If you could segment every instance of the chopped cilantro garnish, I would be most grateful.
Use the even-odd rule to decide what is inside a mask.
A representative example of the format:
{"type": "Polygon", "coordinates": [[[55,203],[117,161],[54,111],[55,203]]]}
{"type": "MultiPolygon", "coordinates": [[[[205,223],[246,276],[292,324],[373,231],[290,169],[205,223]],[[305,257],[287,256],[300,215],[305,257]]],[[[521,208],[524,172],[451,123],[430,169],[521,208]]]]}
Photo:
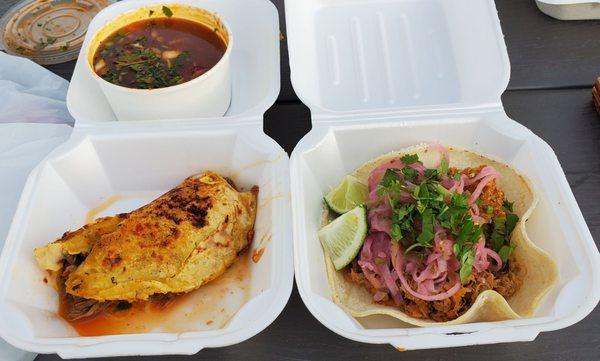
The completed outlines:
{"type": "Polygon", "coordinates": [[[501,247],[498,253],[503,263],[505,264],[512,253],[514,249],[514,247],[506,245],[505,245],[501,247]]]}
{"type": "Polygon", "coordinates": [[[490,239],[494,249],[498,251],[504,242],[506,231],[506,217],[495,217],[492,219],[493,223],[493,230],[490,239]]]}
{"type": "MultiPolygon", "coordinates": [[[[392,240],[401,243],[407,253],[433,247],[436,226],[442,226],[454,238],[453,251],[460,263],[459,275],[463,284],[469,280],[475,256],[474,245],[483,239],[484,227],[474,221],[470,211],[471,207],[468,201],[471,192],[458,193],[449,191],[439,181],[448,175],[449,165],[444,158],[439,169],[427,169],[423,172],[418,171],[410,166],[416,163],[422,164],[416,154],[408,154],[400,158],[404,165],[403,169],[387,169],[377,188],[377,196],[386,196],[392,208],[390,236],[392,240]],[[406,196],[410,196],[411,200],[406,202],[406,196]]],[[[504,202],[506,216],[492,218],[492,224],[485,226],[487,246],[499,253],[505,263],[513,249],[510,245],[509,237],[518,222],[518,217],[511,212],[512,203],[504,202]]],[[[495,214],[495,208],[479,201],[481,212],[490,215],[495,214]]],[[[461,173],[454,173],[451,178],[458,181],[461,177],[461,173]]]]}
{"type": "Polygon", "coordinates": [[[430,246],[431,242],[434,237],[434,217],[431,209],[427,207],[422,214],[422,230],[420,234],[417,238],[417,242],[424,246],[430,246]]]}
{"type": "Polygon", "coordinates": [[[444,157],[441,162],[441,176],[446,176],[448,172],[448,163],[444,157]]]}
{"type": "Polygon", "coordinates": [[[514,202],[510,202],[507,200],[506,199],[503,203],[503,207],[507,209],[508,211],[513,212],[513,206],[514,202]]]}
{"type": "Polygon", "coordinates": [[[461,281],[463,284],[467,282],[472,272],[472,267],[474,259],[475,253],[473,249],[470,249],[465,252],[462,255],[459,259],[461,263],[461,267],[459,273],[461,281]]]}
{"type": "Polygon", "coordinates": [[[427,179],[436,178],[438,177],[438,173],[437,169],[427,169],[424,173],[424,177],[427,179]]]}
{"type": "Polygon", "coordinates": [[[402,239],[402,231],[400,225],[397,223],[393,223],[390,231],[390,235],[392,239],[397,241],[402,239]]]}
{"type": "Polygon", "coordinates": [[[506,216],[506,234],[507,238],[511,234],[515,227],[519,219],[517,215],[510,213],[509,212],[506,216]]]}
{"type": "Polygon", "coordinates": [[[115,66],[105,73],[102,77],[109,82],[121,85],[123,70],[127,69],[133,72],[135,76],[135,87],[141,89],[150,89],[166,87],[178,84],[184,80],[177,72],[178,67],[170,67],[162,61],[162,59],[149,49],[145,48],[135,48],[132,50],[122,52],[115,62],[115,66]]]}
{"type": "Polygon", "coordinates": [[[507,213],[505,217],[495,217],[492,219],[493,223],[493,229],[490,238],[491,243],[493,250],[499,253],[503,247],[510,246],[510,237],[520,217],[512,213],[507,213]]]}
{"type": "Polygon", "coordinates": [[[173,12],[172,11],[169,7],[165,6],[162,6],[162,11],[165,16],[169,18],[173,16],[173,12]]]}
{"type": "Polygon", "coordinates": [[[415,163],[420,163],[419,158],[417,154],[408,154],[403,156],[399,159],[405,164],[403,165],[409,165],[415,163]]]}
{"type": "Polygon", "coordinates": [[[417,178],[418,174],[418,172],[414,169],[410,167],[404,167],[402,170],[403,176],[404,174],[404,179],[410,182],[415,182],[417,178]]]}

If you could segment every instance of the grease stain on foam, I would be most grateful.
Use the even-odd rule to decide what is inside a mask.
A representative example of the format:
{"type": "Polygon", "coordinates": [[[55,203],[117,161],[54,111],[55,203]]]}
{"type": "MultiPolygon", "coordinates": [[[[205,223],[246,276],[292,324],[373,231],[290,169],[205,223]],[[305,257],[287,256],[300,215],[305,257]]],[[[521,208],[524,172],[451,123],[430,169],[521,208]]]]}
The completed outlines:
{"type": "Polygon", "coordinates": [[[260,238],[260,239],[252,252],[252,260],[254,263],[258,263],[262,257],[266,249],[265,243],[269,242],[272,238],[272,234],[270,232],[268,233],[264,233],[260,238]]]}
{"type": "Polygon", "coordinates": [[[252,260],[254,263],[258,263],[260,260],[265,250],[265,248],[257,248],[259,249],[255,249],[252,253],[252,260]]]}
{"type": "Polygon", "coordinates": [[[259,202],[258,207],[261,208],[267,207],[272,201],[285,197],[288,193],[277,193],[275,194],[274,194],[261,200],[261,202],[259,202]]]}
{"type": "Polygon", "coordinates": [[[234,171],[229,174],[229,178],[230,178],[235,181],[240,175],[246,171],[260,166],[265,165],[276,163],[281,160],[285,153],[281,152],[276,158],[272,159],[265,159],[252,162],[246,165],[239,168],[235,171],[234,171]]]}
{"type": "Polygon", "coordinates": [[[119,201],[122,200],[123,196],[118,194],[115,194],[108,198],[92,209],[88,212],[86,216],[85,223],[88,224],[94,221],[98,216],[100,214],[104,212],[108,209],[114,204],[119,201]]]}

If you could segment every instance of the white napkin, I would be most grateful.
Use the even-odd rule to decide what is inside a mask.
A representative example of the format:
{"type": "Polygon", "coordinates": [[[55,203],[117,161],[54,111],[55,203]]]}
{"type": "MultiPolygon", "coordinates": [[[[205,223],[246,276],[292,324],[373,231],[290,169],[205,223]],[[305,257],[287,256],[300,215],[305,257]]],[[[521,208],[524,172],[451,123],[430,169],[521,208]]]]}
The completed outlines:
{"type": "MultiPolygon", "coordinates": [[[[23,187],[29,173],[52,149],[67,140],[72,130],[67,124],[73,124],[73,120],[67,110],[65,101],[68,82],[29,60],[0,53],[0,251],[2,248],[23,187]]],[[[36,355],[16,349],[0,339],[0,361],[32,361],[36,355]]]]}
{"type": "Polygon", "coordinates": [[[65,100],[69,83],[63,79],[28,59],[9,55],[0,51],[0,123],[20,123],[24,122],[33,123],[52,123],[73,124],[73,120],[67,109],[65,100]]]}

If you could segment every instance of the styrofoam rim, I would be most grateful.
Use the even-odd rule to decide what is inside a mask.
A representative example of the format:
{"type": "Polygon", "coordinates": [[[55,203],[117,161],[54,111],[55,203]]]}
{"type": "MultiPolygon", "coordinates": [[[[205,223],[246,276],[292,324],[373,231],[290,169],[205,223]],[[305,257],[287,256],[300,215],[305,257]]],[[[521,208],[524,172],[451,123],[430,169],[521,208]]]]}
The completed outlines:
{"type": "MultiPolygon", "coordinates": [[[[279,254],[274,265],[273,285],[256,296],[272,293],[271,302],[260,316],[249,323],[230,330],[225,329],[179,333],[147,333],[85,337],[39,338],[38,343],[15,337],[11,332],[0,325],[0,337],[15,347],[31,352],[44,353],[56,353],[65,358],[88,357],[102,357],[136,355],[185,354],[194,354],[207,347],[221,347],[235,344],[251,338],[262,331],[272,323],[283,310],[289,299],[293,288],[293,262],[287,261],[293,259],[291,234],[284,231],[291,227],[291,216],[285,197],[274,201],[279,203],[281,222],[278,227],[281,233],[276,244],[279,254]],[[106,346],[119,345],[126,342],[133,351],[121,352],[119,347],[107,352],[106,346]],[[133,346],[137,344],[153,346],[145,349],[133,346]],[[102,351],[95,353],[90,348],[102,347],[102,351]],[[161,352],[156,352],[155,346],[159,342],[161,346],[161,352]]],[[[89,134],[82,132],[73,136],[67,141],[56,148],[41,161],[32,171],[27,179],[13,219],[3,252],[0,256],[0,275],[8,276],[7,268],[13,263],[9,262],[17,248],[16,236],[25,226],[21,221],[31,206],[32,197],[42,171],[47,166],[49,160],[58,160],[66,155],[73,149],[90,138],[89,134]]],[[[274,140],[266,136],[264,140],[272,144],[283,157],[277,155],[278,164],[271,172],[283,173],[285,178],[275,190],[276,193],[282,191],[289,194],[285,185],[289,185],[289,161],[286,154],[274,140]]],[[[5,294],[7,283],[0,290],[0,294],[5,294]]],[[[160,133],[159,127],[148,133],[160,133]]],[[[238,125],[239,130],[243,130],[244,125],[238,125]]],[[[128,135],[140,135],[139,131],[128,135]]],[[[93,135],[102,138],[102,133],[93,135]]],[[[223,130],[215,127],[215,131],[223,130]]],[[[229,128],[225,131],[235,131],[229,128]]]]}

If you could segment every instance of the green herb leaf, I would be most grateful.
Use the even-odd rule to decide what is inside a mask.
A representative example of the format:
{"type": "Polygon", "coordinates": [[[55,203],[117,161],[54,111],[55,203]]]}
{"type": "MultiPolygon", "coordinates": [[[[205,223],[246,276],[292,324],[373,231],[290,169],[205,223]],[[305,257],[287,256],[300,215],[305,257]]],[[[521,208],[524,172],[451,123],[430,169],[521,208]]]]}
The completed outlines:
{"type": "Polygon", "coordinates": [[[437,182],[434,186],[437,192],[445,197],[452,197],[453,193],[448,190],[440,184],[438,183],[437,182]]]}
{"type": "Polygon", "coordinates": [[[460,244],[466,241],[470,242],[472,244],[476,243],[479,239],[481,237],[482,231],[480,226],[474,223],[470,215],[467,215],[464,219],[464,221],[462,225],[459,233],[455,241],[460,244]]]}
{"type": "Polygon", "coordinates": [[[410,167],[404,167],[402,170],[403,176],[404,174],[404,179],[412,183],[413,183],[416,181],[418,174],[418,172],[414,169],[410,167]]]}
{"type": "Polygon", "coordinates": [[[417,154],[408,154],[403,156],[399,159],[405,164],[403,165],[408,165],[419,162],[420,164],[419,158],[417,154]]]}
{"type": "Polygon", "coordinates": [[[475,254],[473,249],[470,249],[464,253],[460,259],[461,263],[461,267],[459,273],[462,285],[463,284],[465,284],[468,280],[472,272],[472,265],[474,260],[474,256],[475,254]]]}
{"type": "Polygon", "coordinates": [[[400,225],[397,223],[393,223],[390,232],[390,236],[392,239],[397,241],[402,239],[402,231],[400,225]]]}
{"type": "Polygon", "coordinates": [[[169,18],[173,16],[173,12],[172,11],[169,7],[165,6],[162,6],[162,10],[163,14],[169,18]]]}
{"type": "Polygon", "coordinates": [[[505,234],[506,238],[509,238],[513,231],[519,219],[517,215],[512,213],[508,213],[506,216],[506,223],[505,234]]]}
{"type": "Polygon", "coordinates": [[[505,245],[503,245],[500,249],[498,253],[504,264],[505,264],[512,253],[514,249],[514,247],[505,245]]]}
{"type": "Polygon", "coordinates": [[[377,187],[377,196],[381,196],[385,194],[391,194],[394,192],[399,192],[400,182],[400,177],[393,169],[387,169],[382,179],[377,187]]]}
{"type": "Polygon", "coordinates": [[[490,239],[494,250],[497,251],[501,248],[504,243],[506,232],[506,217],[495,217],[492,219],[493,223],[493,230],[490,239]]]}
{"type": "Polygon", "coordinates": [[[408,205],[403,205],[402,207],[394,209],[393,217],[392,217],[394,222],[399,222],[404,219],[404,218],[410,214],[414,207],[414,205],[410,204],[406,204],[408,205]]]}
{"type": "Polygon", "coordinates": [[[385,173],[380,184],[382,186],[386,188],[390,188],[394,186],[397,183],[399,183],[400,179],[399,175],[393,170],[392,169],[388,169],[385,173]]]}
{"type": "Polygon", "coordinates": [[[513,208],[514,202],[509,202],[508,200],[504,200],[503,205],[503,207],[507,209],[508,211],[513,212],[513,208]]]}
{"type": "Polygon", "coordinates": [[[453,253],[458,257],[460,255],[461,251],[461,245],[457,243],[454,243],[453,248],[453,253]]]}
{"type": "Polygon", "coordinates": [[[490,215],[492,214],[494,209],[493,208],[491,205],[488,205],[486,210],[486,214],[490,215]]]}
{"type": "Polygon", "coordinates": [[[448,163],[444,157],[441,162],[441,175],[442,177],[447,175],[448,171],[449,164],[448,163]]]}
{"type": "Polygon", "coordinates": [[[427,179],[437,179],[438,177],[438,170],[436,169],[426,169],[426,171],[424,173],[424,177],[427,179]]]}
{"type": "Polygon", "coordinates": [[[430,208],[427,208],[422,214],[422,230],[420,234],[417,238],[417,242],[425,246],[429,246],[430,242],[434,239],[434,217],[430,208]]]}
{"type": "Polygon", "coordinates": [[[175,66],[179,67],[183,66],[186,61],[188,60],[189,56],[189,51],[183,51],[175,58],[174,62],[175,66]]]}

